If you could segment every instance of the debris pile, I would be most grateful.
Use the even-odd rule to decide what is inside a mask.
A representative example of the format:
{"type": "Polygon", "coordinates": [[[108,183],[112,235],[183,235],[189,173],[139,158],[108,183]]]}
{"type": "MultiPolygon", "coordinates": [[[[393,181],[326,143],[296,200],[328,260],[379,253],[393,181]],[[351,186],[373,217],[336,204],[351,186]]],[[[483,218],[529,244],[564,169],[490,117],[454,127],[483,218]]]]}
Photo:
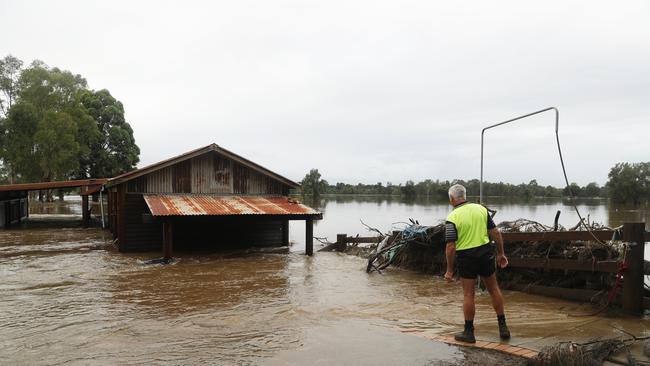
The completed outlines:
{"type": "Polygon", "coordinates": [[[408,226],[401,232],[398,238],[404,242],[403,250],[397,252],[393,263],[398,267],[414,271],[431,274],[444,273],[446,267],[445,248],[444,236],[445,232],[444,224],[433,226],[424,226],[412,225],[408,226]],[[419,235],[413,233],[422,233],[419,235]]]}
{"type": "Polygon", "coordinates": [[[599,341],[583,344],[578,344],[570,342],[566,343],[562,343],[542,349],[538,356],[529,362],[529,366],[591,366],[602,365],[604,360],[609,356],[625,346],[624,341],[614,339],[599,341]]]}
{"type": "MultiPolygon", "coordinates": [[[[508,243],[505,247],[506,255],[510,258],[565,259],[589,261],[594,264],[601,261],[621,261],[624,257],[624,245],[617,241],[602,242],[596,240],[592,241],[553,241],[519,242],[508,243]]],[[[594,290],[608,290],[614,285],[615,277],[611,273],[576,271],[569,276],[567,270],[553,269],[543,269],[511,268],[497,272],[500,283],[506,289],[518,284],[529,284],[569,288],[578,288],[594,290]]],[[[511,222],[503,222],[497,225],[501,232],[538,232],[553,231],[554,228],[527,219],[521,219],[511,222]]],[[[590,224],[589,230],[602,230],[603,226],[596,224],[590,224]]],[[[577,225],[569,230],[575,230],[583,226],[577,225]]],[[[566,230],[560,226],[557,231],[566,230]]]]}
{"type": "MultiPolygon", "coordinates": [[[[325,248],[336,248],[347,253],[368,258],[367,271],[382,270],[390,265],[427,274],[442,275],[446,268],[444,233],[444,224],[432,226],[424,226],[411,219],[402,229],[391,233],[383,233],[378,229],[366,226],[369,230],[377,233],[377,244],[362,246],[356,243],[343,247],[331,245],[325,248]]],[[[520,258],[550,260],[555,259],[578,260],[594,264],[604,261],[618,262],[625,260],[625,244],[619,241],[600,242],[595,237],[593,241],[556,241],[512,242],[505,244],[505,251],[508,258],[520,258]]],[[[536,285],[566,288],[577,288],[600,291],[600,295],[591,301],[604,300],[608,292],[615,286],[616,278],[614,274],[595,271],[570,271],[562,269],[510,267],[498,271],[499,283],[506,289],[524,285],[536,285]]],[[[561,225],[549,226],[527,219],[501,222],[498,226],[501,232],[533,232],[566,231],[561,225]]],[[[591,230],[609,229],[593,222],[587,225],[579,224],[568,230],[575,230],[587,227],[591,230]]],[[[650,270],[650,264],[646,261],[646,268],[650,270]]]]}

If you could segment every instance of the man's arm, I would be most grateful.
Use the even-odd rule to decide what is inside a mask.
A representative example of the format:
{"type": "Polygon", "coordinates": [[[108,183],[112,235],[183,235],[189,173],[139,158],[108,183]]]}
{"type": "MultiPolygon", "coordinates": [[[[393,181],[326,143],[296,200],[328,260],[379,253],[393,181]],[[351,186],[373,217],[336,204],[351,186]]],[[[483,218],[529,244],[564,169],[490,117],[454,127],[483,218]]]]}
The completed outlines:
{"type": "Polygon", "coordinates": [[[452,281],[453,279],[456,249],[456,242],[458,238],[458,235],[455,224],[449,221],[445,222],[445,232],[446,250],[445,250],[447,265],[447,269],[444,278],[448,281],[452,281]]]}
{"type": "Polygon", "coordinates": [[[453,276],[455,260],[456,246],[456,241],[451,241],[446,243],[446,255],[447,267],[446,272],[444,276],[445,280],[449,281],[453,281],[453,276]]]}
{"type": "Polygon", "coordinates": [[[504,247],[502,236],[498,228],[494,227],[489,230],[489,235],[491,239],[495,241],[497,249],[497,254],[496,258],[497,262],[501,268],[507,267],[508,263],[507,257],[505,256],[504,247]]]}

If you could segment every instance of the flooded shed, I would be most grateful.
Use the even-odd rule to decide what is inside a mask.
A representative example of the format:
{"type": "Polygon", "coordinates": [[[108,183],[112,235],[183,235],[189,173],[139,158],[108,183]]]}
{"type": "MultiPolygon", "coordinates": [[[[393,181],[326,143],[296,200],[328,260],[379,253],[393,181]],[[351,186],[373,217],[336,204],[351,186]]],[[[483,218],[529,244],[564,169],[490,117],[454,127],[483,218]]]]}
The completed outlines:
{"type": "Polygon", "coordinates": [[[28,200],[27,191],[0,191],[0,228],[9,227],[18,223],[22,220],[28,217],[28,200]]]}
{"type": "Polygon", "coordinates": [[[306,220],[307,254],[311,254],[313,250],[312,233],[314,220],[322,219],[322,214],[289,198],[289,190],[300,186],[288,179],[215,144],[212,144],[113,178],[107,184],[110,228],[120,252],[163,250],[164,258],[171,257],[172,244],[175,248],[209,250],[255,246],[274,246],[287,245],[289,240],[289,220],[306,220]]]}
{"type": "Polygon", "coordinates": [[[101,194],[101,189],[108,179],[100,178],[92,179],[64,181],[26,183],[0,185],[0,228],[9,228],[14,225],[18,224],[29,216],[29,191],[36,191],[77,189],[82,199],[82,220],[85,227],[89,225],[91,210],[89,204],[89,196],[101,194]]]}

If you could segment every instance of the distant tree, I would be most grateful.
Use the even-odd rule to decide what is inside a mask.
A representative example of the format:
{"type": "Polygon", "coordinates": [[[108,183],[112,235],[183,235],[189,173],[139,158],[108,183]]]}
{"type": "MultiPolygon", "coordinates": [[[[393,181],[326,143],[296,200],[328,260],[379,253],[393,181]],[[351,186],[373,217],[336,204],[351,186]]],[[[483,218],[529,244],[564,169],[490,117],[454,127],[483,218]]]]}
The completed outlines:
{"type": "Polygon", "coordinates": [[[561,189],[548,185],[544,188],[544,196],[549,197],[561,197],[563,193],[561,189]]]}
{"type": "Polygon", "coordinates": [[[77,74],[73,74],[68,71],[63,71],[57,68],[50,68],[42,62],[37,60],[33,62],[30,66],[22,71],[18,84],[19,88],[18,99],[26,101],[32,104],[40,115],[40,118],[46,111],[62,111],[70,107],[74,102],[78,92],[87,88],[87,83],[85,79],[77,74]]]}
{"type": "Polygon", "coordinates": [[[427,197],[431,194],[431,190],[433,181],[429,179],[420,182],[415,185],[416,195],[420,196],[427,197]]]}
{"type": "Polygon", "coordinates": [[[77,154],[79,146],[76,140],[77,126],[70,116],[63,112],[48,112],[38,124],[38,129],[34,137],[36,157],[42,172],[41,180],[46,181],[60,180],[68,178],[67,174],[74,169],[75,169],[78,163],[77,154]]]}
{"type": "MultiPolygon", "coordinates": [[[[410,180],[398,185],[388,182],[384,185],[380,182],[373,184],[365,184],[361,183],[351,184],[340,182],[332,185],[324,184],[317,189],[318,194],[326,193],[343,194],[363,194],[400,196],[409,198],[418,197],[426,197],[447,198],[448,188],[453,184],[461,184],[466,187],[468,196],[479,196],[480,181],[476,179],[466,181],[459,179],[448,181],[426,179],[417,183],[410,180]]],[[[559,188],[548,185],[543,187],[534,179],[526,183],[516,185],[502,182],[483,182],[483,188],[484,196],[519,197],[529,198],[536,197],[556,197],[569,196],[569,187],[559,188]]],[[[605,197],[606,187],[600,187],[597,183],[593,182],[582,188],[576,183],[570,184],[570,189],[575,197],[605,197]]],[[[312,170],[303,180],[303,194],[312,194],[312,183],[315,179],[313,173],[318,170],[312,170]]]]}
{"type": "Polygon", "coordinates": [[[601,187],[595,182],[591,182],[585,186],[583,190],[584,196],[589,197],[597,197],[601,196],[601,187]]]}
{"type": "Polygon", "coordinates": [[[401,193],[404,197],[409,198],[414,198],[416,195],[416,191],[415,184],[412,180],[408,180],[405,184],[405,185],[401,187],[401,193]]]}
{"type": "MultiPolygon", "coordinates": [[[[61,167],[74,167],[78,164],[69,164],[68,158],[62,159],[61,153],[55,156],[47,156],[47,151],[52,151],[58,146],[69,148],[67,138],[71,135],[76,142],[71,152],[76,158],[79,151],[79,131],[86,131],[89,127],[88,123],[89,118],[80,111],[75,100],[77,93],[87,87],[86,81],[80,76],[55,68],[51,69],[41,61],[34,61],[28,68],[21,70],[17,81],[13,77],[10,92],[8,92],[9,83],[5,77],[4,95],[11,95],[11,106],[8,110],[7,117],[0,125],[0,131],[3,135],[5,142],[0,152],[3,163],[9,170],[9,178],[10,182],[26,181],[50,180],[69,177],[71,172],[62,172],[61,167]],[[64,128],[64,131],[56,131],[57,128],[64,128]],[[55,166],[49,166],[50,162],[55,166]]],[[[15,66],[23,62],[13,61],[15,66]]]]}
{"type": "Polygon", "coordinates": [[[11,55],[7,55],[2,59],[0,59],[0,90],[3,96],[0,99],[0,117],[7,115],[8,111],[12,106],[16,99],[18,88],[18,82],[21,72],[23,62],[17,58],[11,55]]]}
{"type": "Polygon", "coordinates": [[[9,183],[8,180],[8,172],[4,164],[0,160],[0,184],[5,184],[9,183]]]}
{"type": "Polygon", "coordinates": [[[0,122],[0,133],[3,137],[3,143],[0,150],[0,155],[7,170],[9,183],[15,183],[21,181],[36,181],[41,178],[40,169],[34,155],[35,149],[34,136],[38,130],[39,119],[35,108],[29,102],[17,101],[9,111],[7,118],[0,122]]]}
{"type": "Polygon", "coordinates": [[[321,175],[317,169],[311,169],[309,173],[304,177],[301,183],[302,192],[303,196],[310,195],[314,197],[318,197],[325,192],[328,185],[327,181],[321,179],[321,175]]]}
{"type": "Polygon", "coordinates": [[[0,61],[0,151],[0,162],[10,182],[18,182],[74,178],[109,177],[133,169],[139,160],[139,149],[135,143],[131,126],[125,121],[123,104],[113,98],[107,90],[94,91],[88,90],[87,81],[81,76],[62,69],[48,67],[45,63],[36,60],[23,70],[21,60],[8,56],[0,61]]]}
{"type": "Polygon", "coordinates": [[[529,194],[533,197],[538,197],[545,196],[545,188],[539,185],[537,181],[538,180],[532,179],[528,184],[528,188],[529,194]]]}
{"type": "Polygon", "coordinates": [[[102,150],[99,143],[103,137],[94,119],[88,112],[79,99],[81,94],[87,92],[83,90],[75,97],[74,101],[67,106],[64,110],[72,119],[75,123],[77,127],[77,132],[75,139],[79,147],[77,154],[77,161],[76,168],[69,174],[71,179],[102,178],[111,176],[101,176],[89,174],[90,164],[93,160],[93,156],[102,150]]]}
{"type": "Polygon", "coordinates": [[[638,204],[650,200],[650,162],[632,163],[617,163],[610,171],[608,175],[607,189],[609,197],[616,203],[629,203],[638,204]]]}
{"type": "Polygon", "coordinates": [[[90,141],[91,151],[89,157],[81,163],[89,177],[111,177],[132,170],[138,164],[140,151],[135,142],[132,127],[125,121],[123,104],[112,96],[106,89],[97,91],[83,91],[80,96],[80,101],[94,121],[99,132],[98,138],[90,141]]]}
{"type": "Polygon", "coordinates": [[[576,183],[574,182],[570,184],[570,186],[564,188],[563,191],[563,195],[568,197],[572,195],[575,197],[579,197],[583,196],[582,188],[576,183]]]}
{"type": "MultiPolygon", "coordinates": [[[[456,183],[462,184],[466,189],[467,196],[479,196],[480,192],[480,180],[476,179],[472,179],[467,181],[459,180],[456,183]]],[[[446,191],[445,196],[449,196],[448,195],[446,191]]],[[[447,191],[449,187],[445,187],[447,191]]]]}

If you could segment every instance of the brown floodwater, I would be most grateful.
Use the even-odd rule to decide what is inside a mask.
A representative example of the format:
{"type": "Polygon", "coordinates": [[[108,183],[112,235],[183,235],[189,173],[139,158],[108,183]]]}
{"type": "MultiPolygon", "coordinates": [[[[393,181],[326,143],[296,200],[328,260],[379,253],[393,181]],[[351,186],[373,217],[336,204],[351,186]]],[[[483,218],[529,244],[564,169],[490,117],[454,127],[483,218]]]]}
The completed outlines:
{"type": "MultiPolygon", "coordinates": [[[[42,207],[32,203],[33,222],[14,230],[0,230],[0,364],[199,364],[244,365],[428,365],[435,361],[461,361],[464,356],[459,349],[409,334],[408,330],[438,334],[456,331],[462,322],[460,307],[462,296],[458,283],[447,284],[439,278],[393,269],[380,274],[366,274],[364,259],[335,253],[317,253],[312,257],[303,256],[304,234],[299,223],[291,226],[294,245],[285,253],[254,251],[235,253],[178,253],[176,262],[170,265],[148,265],[145,261],[158,257],[159,253],[121,254],[112,249],[110,233],[99,228],[85,229],[73,225],[75,217],[65,217],[65,229],[42,207]]],[[[513,336],[516,343],[531,346],[566,338],[587,339],[627,332],[647,336],[650,322],[647,318],[609,318],[604,324],[599,317],[579,318],[568,315],[586,310],[581,304],[507,291],[506,299],[513,336]]],[[[334,225],[345,215],[350,222],[376,217],[378,210],[389,223],[404,219],[405,214],[425,213],[433,218],[445,210],[434,206],[352,201],[324,205],[325,218],[316,228],[316,235],[332,237],[337,232],[346,232],[350,226],[334,225]]],[[[496,335],[496,326],[488,295],[481,293],[477,299],[477,334],[480,339],[496,335]]],[[[49,204],[56,213],[76,215],[77,201],[49,204]]],[[[363,233],[363,227],[357,224],[357,232],[363,233]]]]}

